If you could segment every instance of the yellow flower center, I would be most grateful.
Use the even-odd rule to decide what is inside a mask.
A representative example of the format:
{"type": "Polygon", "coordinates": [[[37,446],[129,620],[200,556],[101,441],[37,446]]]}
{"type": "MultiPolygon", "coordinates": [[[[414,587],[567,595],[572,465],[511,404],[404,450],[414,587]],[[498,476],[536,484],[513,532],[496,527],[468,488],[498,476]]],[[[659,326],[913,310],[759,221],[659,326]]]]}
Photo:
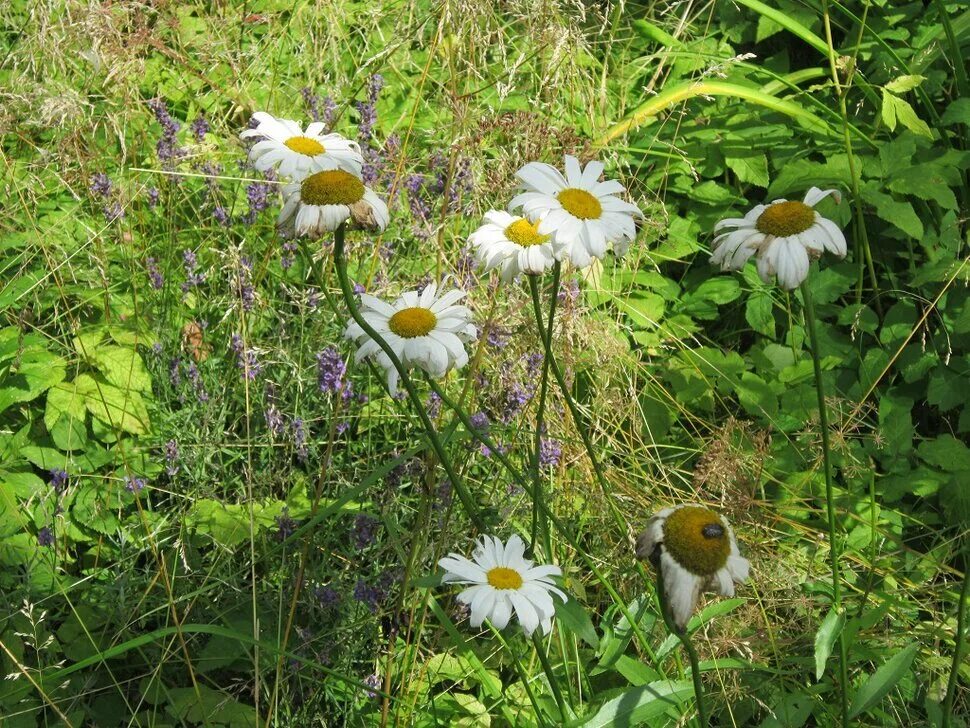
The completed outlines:
{"type": "Polygon", "coordinates": [[[326,152],[325,147],[317,140],[304,136],[295,136],[285,140],[284,145],[293,151],[308,156],[315,156],[326,152]]]}
{"type": "Polygon", "coordinates": [[[800,201],[786,201],[769,205],[761,214],[756,221],[756,229],[765,234],[780,237],[786,237],[803,232],[811,228],[815,220],[815,214],[814,209],[800,201]]]}
{"type": "Polygon", "coordinates": [[[411,307],[398,311],[389,318],[389,327],[393,333],[403,338],[414,338],[426,335],[433,330],[437,322],[437,318],[433,312],[426,308],[420,307],[411,307]]]}
{"type": "Polygon", "coordinates": [[[361,180],[352,174],[340,170],[318,172],[307,177],[301,182],[301,200],[307,205],[352,205],[360,201],[363,197],[365,189],[361,180]]]}
{"type": "Polygon", "coordinates": [[[523,247],[528,247],[545,243],[549,239],[550,235],[543,235],[538,233],[538,222],[532,223],[522,217],[511,223],[505,228],[504,233],[507,239],[523,247]]]}
{"type": "Polygon", "coordinates": [[[581,219],[597,219],[601,217],[602,207],[598,199],[593,195],[585,190],[574,188],[565,188],[557,194],[557,199],[566,211],[575,217],[581,219]]]}
{"type": "Polygon", "coordinates": [[[697,506],[686,506],[676,510],[665,520],[663,528],[665,549],[680,565],[695,575],[704,576],[713,574],[725,566],[730,550],[730,541],[727,530],[718,515],[708,509],[697,506]]]}
{"type": "Polygon", "coordinates": [[[497,589],[504,589],[517,590],[522,586],[523,582],[522,576],[516,570],[505,567],[494,567],[487,572],[487,579],[489,584],[497,589]]]}

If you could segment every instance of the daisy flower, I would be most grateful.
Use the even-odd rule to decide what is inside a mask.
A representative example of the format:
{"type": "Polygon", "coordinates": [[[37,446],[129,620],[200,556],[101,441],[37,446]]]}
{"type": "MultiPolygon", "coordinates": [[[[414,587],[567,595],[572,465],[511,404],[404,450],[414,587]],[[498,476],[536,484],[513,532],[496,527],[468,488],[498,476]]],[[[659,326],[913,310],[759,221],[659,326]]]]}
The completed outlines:
{"type": "MultiPolygon", "coordinates": [[[[477,330],[471,322],[471,312],[463,305],[455,305],[467,294],[457,289],[450,290],[439,296],[436,284],[431,283],[420,292],[415,291],[403,293],[392,305],[373,296],[361,294],[361,312],[364,318],[392,349],[406,368],[420,368],[433,377],[440,378],[453,368],[461,368],[469,361],[464,345],[477,339],[477,330]]],[[[390,394],[396,395],[399,375],[389,358],[376,342],[355,322],[350,322],[344,336],[360,345],[355,357],[357,362],[371,356],[386,370],[390,394]]]]}
{"type": "Polygon", "coordinates": [[[304,132],[298,122],[286,119],[278,119],[265,112],[256,112],[253,116],[257,123],[257,127],[241,132],[240,137],[259,139],[249,152],[249,160],[258,171],[265,171],[276,166],[281,175],[298,178],[314,172],[341,169],[360,177],[363,160],[358,144],[336,133],[324,134],[324,123],[312,122],[304,132]]]}
{"type": "Polygon", "coordinates": [[[499,631],[506,627],[514,611],[525,634],[529,637],[539,627],[543,635],[549,633],[555,609],[552,593],[566,601],[566,595],[556,587],[551,577],[561,575],[561,569],[553,565],[536,565],[523,557],[525,546],[519,535],[513,535],[504,545],[499,538],[485,536],[477,543],[470,560],[454,552],[437,562],[445,571],[444,582],[472,585],[458,595],[458,601],[470,607],[470,624],[478,629],[486,618],[499,631]]]}
{"type": "Polygon", "coordinates": [[[538,233],[537,224],[522,217],[516,217],[506,212],[493,210],[484,214],[485,223],[470,235],[469,241],[476,249],[478,258],[486,271],[500,267],[502,281],[510,282],[521,273],[540,274],[552,267],[555,259],[551,236],[538,233]]]}
{"type": "Polygon", "coordinates": [[[355,175],[343,170],[338,169],[312,173],[301,181],[288,184],[283,188],[284,204],[279,215],[278,226],[287,233],[315,238],[334,230],[351,218],[362,226],[384,230],[389,222],[388,208],[382,200],[355,175]]]}
{"type": "Polygon", "coordinates": [[[695,608],[702,591],[712,591],[727,597],[734,597],[734,583],[746,581],[749,571],[749,561],[740,556],[732,529],[725,518],[700,505],[686,504],[661,510],[651,517],[636,543],[637,559],[649,560],[662,572],[664,592],[674,623],[683,631],[695,608]]]}
{"type": "Polygon", "coordinates": [[[723,219],[715,225],[715,232],[727,228],[735,229],[720,234],[714,239],[711,263],[720,266],[722,271],[739,270],[752,255],[756,255],[759,274],[767,284],[774,275],[783,288],[790,290],[798,287],[808,274],[811,260],[818,259],[826,250],[840,258],[846,256],[847,248],[844,234],[835,223],[821,216],[813,207],[830,194],[838,204],[842,199],[838,190],[823,190],[812,186],[802,202],[779,199],[768,205],[758,205],[742,218],[723,219]]]}
{"type": "Polygon", "coordinates": [[[634,217],[643,217],[639,207],[616,197],[626,189],[619,182],[611,180],[597,181],[605,166],[597,161],[591,161],[583,169],[576,157],[565,155],[565,176],[553,166],[538,162],[529,163],[516,172],[523,185],[523,191],[512,200],[509,206],[510,211],[521,208],[527,218],[538,223],[537,233],[552,236],[557,259],[562,260],[568,258],[578,267],[586,267],[595,258],[603,258],[610,243],[616,255],[623,255],[636,235],[634,217]]]}

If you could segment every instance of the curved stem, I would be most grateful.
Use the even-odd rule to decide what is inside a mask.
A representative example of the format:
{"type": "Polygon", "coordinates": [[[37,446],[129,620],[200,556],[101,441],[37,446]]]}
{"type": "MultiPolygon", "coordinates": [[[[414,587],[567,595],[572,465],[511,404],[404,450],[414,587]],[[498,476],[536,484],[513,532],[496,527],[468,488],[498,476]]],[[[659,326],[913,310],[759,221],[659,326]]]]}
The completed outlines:
{"type": "Polygon", "coordinates": [[[352,318],[370,338],[374,340],[389,359],[396,370],[412,404],[421,421],[431,445],[470,519],[480,531],[487,532],[487,527],[473,499],[455,470],[430,419],[407,370],[391,347],[362,316],[357,305],[347,273],[344,246],[345,229],[343,224],[334,232],[334,258],[336,271],[343,296],[352,318]]]}
{"type": "MultiPolygon", "coordinates": [[[[807,279],[801,285],[804,304],[805,319],[811,345],[819,413],[819,423],[822,445],[823,461],[832,576],[833,606],[838,613],[842,613],[842,594],[839,561],[841,554],[836,525],[833,476],[831,461],[828,422],[820,359],[820,353],[816,329],[814,303],[807,279]]],[[[849,723],[848,712],[848,696],[847,647],[843,630],[838,639],[840,657],[839,666],[840,702],[842,725],[846,727],[849,723]]]]}
{"type": "Polygon", "coordinates": [[[950,728],[952,712],[959,674],[960,667],[963,663],[963,655],[967,640],[965,634],[965,622],[967,614],[968,588],[970,581],[967,567],[970,562],[970,556],[965,546],[964,551],[964,571],[963,582],[957,607],[957,623],[955,633],[954,652],[942,712],[942,728],[950,728]]]}
{"type": "Polygon", "coordinates": [[[542,641],[538,634],[534,632],[532,636],[532,641],[536,650],[540,663],[550,685],[555,700],[560,713],[560,718],[564,722],[568,719],[567,706],[547,655],[545,653],[542,641]]]}
{"type": "Polygon", "coordinates": [[[702,728],[708,728],[709,724],[704,700],[703,687],[697,654],[686,629],[682,630],[675,625],[669,612],[669,607],[664,589],[662,571],[658,564],[656,571],[656,591],[660,604],[662,618],[669,631],[679,639],[687,652],[691,667],[691,675],[693,683],[699,723],[702,728]]]}

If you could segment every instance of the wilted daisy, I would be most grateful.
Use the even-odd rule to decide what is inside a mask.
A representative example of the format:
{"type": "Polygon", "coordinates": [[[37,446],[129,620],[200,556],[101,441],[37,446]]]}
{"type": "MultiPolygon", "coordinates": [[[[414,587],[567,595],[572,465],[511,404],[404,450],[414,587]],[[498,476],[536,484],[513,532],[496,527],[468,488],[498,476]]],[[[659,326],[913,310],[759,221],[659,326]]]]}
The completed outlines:
{"type": "Polygon", "coordinates": [[[537,233],[552,236],[556,257],[561,260],[569,258],[577,267],[586,267],[593,258],[602,258],[611,243],[615,254],[623,256],[636,234],[634,218],[643,216],[638,207],[617,197],[626,190],[619,182],[611,180],[598,181],[605,165],[597,161],[591,161],[583,169],[576,157],[565,155],[565,177],[558,169],[548,164],[533,161],[516,172],[523,185],[523,191],[512,200],[509,206],[510,211],[521,208],[528,219],[538,223],[537,233]]]}
{"type": "MultiPolygon", "coordinates": [[[[462,368],[469,360],[463,344],[477,340],[477,330],[471,322],[471,313],[467,307],[457,304],[466,294],[456,288],[437,296],[437,284],[431,283],[420,292],[415,291],[403,293],[392,305],[373,296],[361,294],[361,312],[364,318],[387,343],[406,368],[420,368],[433,377],[440,378],[453,368],[462,368]]],[[[372,356],[387,372],[389,389],[392,395],[397,393],[398,373],[385,352],[356,322],[350,322],[344,334],[360,346],[354,359],[358,362],[372,356]]]]}
{"type": "Polygon", "coordinates": [[[509,282],[521,273],[540,274],[552,267],[555,261],[551,235],[538,233],[538,225],[525,218],[514,216],[506,212],[493,210],[485,213],[485,223],[470,235],[469,242],[476,247],[477,257],[487,271],[499,267],[502,280],[509,282]]]}
{"type": "Polygon", "coordinates": [[[278,119],[265,112],[256,112],[253,116],[257,123],[257,127],[240,132],[241,139],[254,138],[259,139],[249,152],[250,161],[257,170],[264,171],[278,166],[279,174],[299,179],[312,172],[342,169],[359,177],[361,173],[363,160],[358,144],[335,133],[324,134],[324,123],[312,122],[304,132],[298,122],[286,119],[278,119]]]}
{"type": "Polygon", "coordinates": [[[283,188],[284,202],[277,224],[282,229],[292,234],[314,238],[335,230],[343,223],[351,218],[362,226],[382,230],[386,228],[389,218],[387,206],[372,190],[364,185],[360,178],[343,169],[316,172],[297,182],[290,183],[283,188]]]}
{"type": "Polygon", "coordinates": [[[504,545],[499,538],[485,536],[477,543],[470,560],[454,552],[437,562],[445,571],[444,582],[472,585],[458,595],[457,600],[470,607],[470,622],[473,627],[479,628],[486,618],[497,630],[506,627],[514,611],[525,634],[530,637],[538,626],[543,634],[548,634],[551,629],[551,621],[555,611],[552,593],[566,601],[566,595],[556,587],[551,577],[561,575],[561,569],[553,565],[534,565],[532,561],[524,558],[525,545],[519,536],[513,535],[504,545]]]}
{"type": "Polygon", "coordinates": [[[710,263],[720,266],[722,271],[739,270],[752,255],[756,255],[759,274],[767,284],[774,275],[783,288],[790,290],[798,287],[807,276],[811,260],[818,259],[826,249],[841,259],[846,255],[847,249],[845,237],[837,225],[814,210],[815,205],[830,194],[839,203],[842,195],[836,190],[823,190],[812,186],[802,202],[779,199],[768,205],[758,205],[742,218],[723,219],[715,225],[715,232],[727,228],[736,228],[718,235],[714,240],[710,263]]]}
{"type": "Polygon", "coordinates": [[[674,622],[683,631],[695,608],[702,591],[711,591],[727,597],[735,596],[734,583],[746,581],[749,571],[749,561],[740,556],[733,532],[725,518],[700,505],[686,504],[661,510],[652,517],[637,540],[636,549],[637,558],[650,561],[662,572],[664,593],[674,622]]]}

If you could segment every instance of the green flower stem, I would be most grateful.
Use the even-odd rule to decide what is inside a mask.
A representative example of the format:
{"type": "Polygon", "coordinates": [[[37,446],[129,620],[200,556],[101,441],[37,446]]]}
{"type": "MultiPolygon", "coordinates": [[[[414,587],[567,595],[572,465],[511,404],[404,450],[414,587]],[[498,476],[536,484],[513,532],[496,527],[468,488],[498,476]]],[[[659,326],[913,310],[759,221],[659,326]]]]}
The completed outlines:
{"type": "Polygon", "coordinates": [[[540,663],[550,685],[555,700],[560,713],[561,720],[564,722],[568,719],[570,715],[567,711],[567,704],[564,699],[556,677],[545,651],[542,639],[537,632],[533,632],[532,637],[532,641],[537,653],[540,663]]]}
{"type": "Polygon", "coordinates": [[[669,631],[679,639],[688,655],[691,667],[691,675],[693,683],[699,724],[703,728],[708,728],[709,724],[704,700],[703,687],[697,653],[686,629],[682,630],[675,625],[669,611],[669,607],[663,583],[663,573],[658,563],[656,570],[656,591],[660,604],[662,618],[669,631]]]}
{"type": "Polygon", "coordinates": [[[543,713],[529,681],[529,677],[524,668],[518,655],[495,627],[488,623],[488,625],[496,639],[501,643],[510,656],[516,671],[529,699],[532,704],[536,719],[540,725],[544,726],[548,725],[544,717],[543,713]]]}
{"type": "Polygon", "coordinates": [[[965,543],[963,551],[964,556],[963,561],[964,574],[962,587],[957,607],[957,623],[955,633],[954,650],[948,683],[942,711],[942,728],[950,728],[952,711],[958,680],[960,667],[963,663],[963,656],[967,640],[965,632],[968,596],[968,585],[970,581],[967,568],[970,563],[970,551],[965,543]]]}
{"type": "Polygon", "coordinates": [[[407,370],[390,346],[362,316],[357,305],[347,273],[344,247],[345,229],[343,224],[334,232],[334,258],[337,275],[345,303],[353,319],[369,337],[373,339],[387,356],[398,373],[413,406],[421,421],[431,445],[471,521],[480,532],[487,532],[487,526],[464,483],[457,474],[448,456],[430,419],[407,370]]]}
{"type": "MultiPolygon", "coordinates": [[[[604,587],[630,625],[643,650],[647,653],[652,663],[660,673],[664,673],[649,642],[640,627],[637,620],[627,607],[620,595],[602,573],[593,557],[584,550],[562,522],[549,508],[543,500],[540,506],[545,516],[587,566],[596,578],[604,587]]],[[[475,427],[466,412],[450,399],[432,379],[428,377],[429,386],[439,397],[444,405],[453,411],[474,439],[492,451],[494,455],[508,472],[514,482],[534,499],[536,491],[485,432],[475,427]]]]}
{"type": "MultiPolygon", "coordinates": [[[[549,358],[544,355],[540,383],[540,393],[536,418],[532,467],[537,497],[533,499],[533,519],[532,540],[535,544],[537,531],[542,534],[547,558],[552,556],[548,525],[541,516],[540,499],[544,498],[540,464],[540,458],[543,422],[548,386],[549,358]]],[[[554,268],[551,300],[547,328],[542,341],[551,340],[553,330],[561,268],[557,263],[554,268]]],[[[536,275],[528,275],[529,284],[536,320],[541,322],[542,316],[538,279],[536,275]]]]}
{"type": "MultiPolygon", "coordinates": [[[[816,328],[814,303],[807,278],[801,285],[804,307],[805,319],[811,345],[819,412],[819,424],[821,435],[828,525],[832,576],[833,606],[838,613],[843,613],[841,580],[839,564],[841,552],[836,526],[834,490],[829,437],[829,430],[820,358],[821,358],[816,328]]],[[[843,726],[849,725],[848,710],[848,656],[844,632],[840,632],[838,640],[840,657],[839,662],[840,705],[843,726]]]]}

